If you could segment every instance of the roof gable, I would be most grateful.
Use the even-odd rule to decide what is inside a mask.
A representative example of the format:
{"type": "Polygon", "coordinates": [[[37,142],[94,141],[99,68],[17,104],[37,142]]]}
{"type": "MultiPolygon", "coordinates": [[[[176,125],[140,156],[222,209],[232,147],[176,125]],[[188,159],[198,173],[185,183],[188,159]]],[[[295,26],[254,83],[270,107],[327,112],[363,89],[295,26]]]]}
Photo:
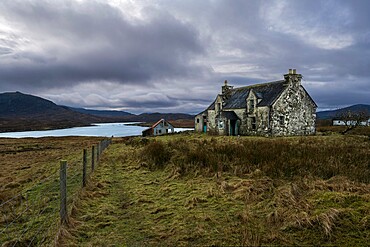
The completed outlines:
{"type": "Polygon", "coordinates": [[[164,125],[172,126],[172,124],[167,121],[163,119],[161,119],[158,121],[149,128],[154,128],[158,126],[158,125],[162,123],[164,125]]]}

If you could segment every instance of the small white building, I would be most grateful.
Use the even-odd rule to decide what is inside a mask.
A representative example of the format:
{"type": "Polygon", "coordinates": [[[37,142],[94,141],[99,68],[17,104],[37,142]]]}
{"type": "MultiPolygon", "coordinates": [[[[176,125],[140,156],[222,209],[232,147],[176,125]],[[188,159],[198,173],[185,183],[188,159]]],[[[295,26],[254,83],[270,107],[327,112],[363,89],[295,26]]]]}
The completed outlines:
{"type": "MultiPolygon", "coordinates": [[[[333,125],[336,126],[353,126],[357,125],[357,121],[353,120],[349,121],[339,120],[333,120],[333,125]]],[[[366,121],[362,121],[358,124],[361,126],[370,126],[370,118],[366,121]]]]}
{"type": "Polygon", "coordinates": [[[161,119],[149,128],[143,131],[142,132],[142,136],[153,136],[166,134],[170,133],[174,133],[174,129],[173,125],[163,119],[161,119]]]}

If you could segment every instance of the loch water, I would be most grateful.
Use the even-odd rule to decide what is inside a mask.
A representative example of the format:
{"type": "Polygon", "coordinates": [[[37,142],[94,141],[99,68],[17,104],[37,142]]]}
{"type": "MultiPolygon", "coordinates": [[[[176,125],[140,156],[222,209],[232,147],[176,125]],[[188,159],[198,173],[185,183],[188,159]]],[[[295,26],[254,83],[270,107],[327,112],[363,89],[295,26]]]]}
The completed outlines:
{"type": "MultiPolygon", "coordinates": [[[[113,136],[115,137],[136,136],[141,135],[143,130],[144,130],[148,127],[144,127],[135,125],[132,125],[136,123],[101,123],[97,124],[93,124],[92,126],[80,127],[69,128],[63,129],[50,130],[38,131],[34,131],[12,132],[0,133],[0,137],[15,138],[38,137],[51,137],[74,136],[98,136],[109,137],[113,136]]],[[[191,128],[175,128],[175,132],[180,132],[188,130],[194,130],[191,128]]]]}

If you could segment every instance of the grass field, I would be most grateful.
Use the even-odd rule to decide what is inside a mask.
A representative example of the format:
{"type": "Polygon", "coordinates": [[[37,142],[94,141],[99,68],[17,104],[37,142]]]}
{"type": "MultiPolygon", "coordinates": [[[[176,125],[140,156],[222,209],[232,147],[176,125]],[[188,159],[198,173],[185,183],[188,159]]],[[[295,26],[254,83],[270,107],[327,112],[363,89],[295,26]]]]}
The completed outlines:
{"type": "MultiPolygon", "coordinates": [[[[184,133],[153,138],[115,138],[114,143],[104,153],[86,188],[81,190],[82,168],[82,150],[98,143],[102,138],[87,137],[0,139],[0,246],[46,246],[55,244],[65,246],[97,246],[220,245],[320,245],[365,246],[370,236],[370,140],[367,135],[339,135],[331,129],[318,136],[277,138],[247,137],[214,137],[205,135],[184,133]],[[70,226],[59,227],[59,162],[62,158],[68,161],[68,208],[70,215],[70,226]]],[[[87,163],[91,162],[90,150],[87,163]]]]}
{"type": "Polygon", "coordinates": [[[70,196],[68,200],[70,206],[73,198],[81,186],[82,167],[81,166],[83,148],[89,148],[99,142],[102,138],[79,137],[65,137],[63,138],[32,138],[14,139],[0,138],[0,246],[35,246],[50,243],[52,243],[58,230],[59,218],[59,164],[60,160],[64,159],[68,161],[68,192],[70,196]]]}
{"type": "Polygon", "coordinates": [[[215,137],[193,134],[180,134],[147,139],[139,138],[115,138],[114,142],[103,155],[99,168],[95,172],[86,189],[81,192],[71,216],[71,227],[65,231],[65,238],[58,243],[67,246],[117,246],[218,245],[319,245],[366,246],[370,237],[370,141],[368,136],[346,136],[338,135],[278,138],[236,137],[215,137]]]}

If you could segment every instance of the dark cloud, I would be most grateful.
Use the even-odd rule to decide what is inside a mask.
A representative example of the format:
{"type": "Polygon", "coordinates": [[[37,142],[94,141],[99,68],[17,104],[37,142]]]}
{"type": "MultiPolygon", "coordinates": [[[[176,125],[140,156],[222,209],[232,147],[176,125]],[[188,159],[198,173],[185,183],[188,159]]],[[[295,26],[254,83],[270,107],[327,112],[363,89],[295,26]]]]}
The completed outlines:
{"type": "Polygon", "coordinates": [[[133,111],[185,111],[194,113],[203,110],[215,97],[225,79],[235,86],[240,86],[282,79],[288,68],[296,68],[304,77],[303,84],[321,108],[327,108],[358,103],[370,103],[370,28],[369,1],[363,0],[346,1],[342,0],[301,1],[289,0],[237,0],[233,1],[215,0],[159,0],[154,3],[149,0],[137,1],[105,1],[101,0],[85,1],[70,0],[64,1],[15,1],[5,0],[0,2],[0,90],[19,90],[46,96],[55,101],[72,105],[105,108],[121,108],[133,111]]]}
{"type": "Polygon", "coordinates": [[[185,77],[199,73],[203,69],[189,63],[189,59],[204,52],[198,37],[197,31],[174,17],[161,12],[151,13],[151,17],[146,21],[129,22],[121,12],[109,5],[90,1],[82,3],[67,1],[68,4],[59,2],[62,6],[45,1],[26,2],[6,1],[0,5],[5,18],[9,21],[21,26],[23,32],[34,40],[29,41],[36,49],[14,51],[7,61],[2,63],[0,74],[3,83],[10,83],[25,86],[58,87],[93,80],[111,80],[124,83],[130,82],[145,83],[153,79],[185,77]]]}

